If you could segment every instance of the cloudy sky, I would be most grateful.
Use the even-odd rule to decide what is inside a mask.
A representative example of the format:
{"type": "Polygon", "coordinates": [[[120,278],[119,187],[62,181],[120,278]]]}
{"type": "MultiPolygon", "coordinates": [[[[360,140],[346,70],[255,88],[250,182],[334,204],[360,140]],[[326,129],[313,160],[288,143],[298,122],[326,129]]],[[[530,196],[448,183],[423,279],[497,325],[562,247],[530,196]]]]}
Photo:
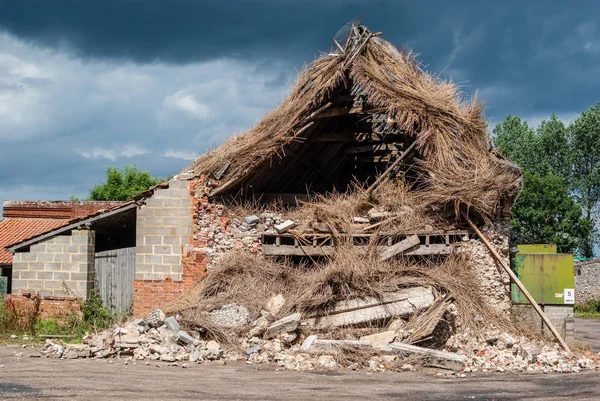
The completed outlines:
{"type": "Polygon", "coordinates": [[[384,31],[384,38],[401,47],[413,49],[430,71],[460,83],[468,96],[478,91],[486,106],[486,117],[493,125],[509,114],[518,114],[535,125],[553,113],[568,122],[600,99],[600,2],[498,1],[268,0],[261,1],[123,0],[52,1],[0,0],[0,199],[65,199],[72,195],[85,198],[90,187],[102,180],[107,166],[135,165],[161,177],[178,173],[198,155],[223,142],[229,136],[246,130],[284,98],[300,67],[332,47],[331,39],[345,22],[358,18],[373,31],[384,31]]]}

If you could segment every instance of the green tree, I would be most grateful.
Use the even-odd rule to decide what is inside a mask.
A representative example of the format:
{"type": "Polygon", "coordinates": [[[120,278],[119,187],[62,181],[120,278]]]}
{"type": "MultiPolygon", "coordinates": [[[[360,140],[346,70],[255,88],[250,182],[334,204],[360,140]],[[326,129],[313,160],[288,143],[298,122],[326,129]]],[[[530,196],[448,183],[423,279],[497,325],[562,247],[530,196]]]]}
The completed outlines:
{"type": "Polygon", "coordinates": [[[127,200],[138,193],[142,192],[163,181],[164,179],[151,176],[148,172],[139,170],[136,166],[127,166],[122,170],[116,167],[108,167],[105,181],[93,187],[90,191],[89,200],[110,200],[118,201],[127,200]]]}
{"type": "MultiPolygon", "coordinates": [[[[597,104],[581,114],[569,127],[571,147],[571,157],[573,169],[573,177],[572,184],[577,201],[581,206],[587,219],[595,221],[594,211],[597,207],[600,200],[600,103],[597,104]]],[[[584,256],[589,257],[593,256],[594,234],[583,242],[582,249],[584,256]]]]}
{"type": "Polygon", "coordinates": [[[571,198],[563,179],[551,173],[543,175],[526,171],[523,190],[512,209],[511,229],[520,236],[531,237],[541,243],[556,243],[559,252],[572,252],[580,246],[583,239],[589,238],[592,230],[592,224],[590,220],[582,217],[581,207],[571,198]]]}
{"type": "Polygon", "coordinates": [[[531,237],[542,243],[550,242],[555,243],[561,252],[574,252],[578,249],[585,254],[585,250],[582,245],[592,237],[592,221],[582,215],[582,208],[573,200],[571,183],[572,161],[571,147],[567,127],[554,115],[547,121],[543,121],[535,131],[517,116],[509,116],[494,128],[494,143],[500,153],[524,169],[524,187],[512,210],[511,217],[511,229],[519,235],[531,237]]]}

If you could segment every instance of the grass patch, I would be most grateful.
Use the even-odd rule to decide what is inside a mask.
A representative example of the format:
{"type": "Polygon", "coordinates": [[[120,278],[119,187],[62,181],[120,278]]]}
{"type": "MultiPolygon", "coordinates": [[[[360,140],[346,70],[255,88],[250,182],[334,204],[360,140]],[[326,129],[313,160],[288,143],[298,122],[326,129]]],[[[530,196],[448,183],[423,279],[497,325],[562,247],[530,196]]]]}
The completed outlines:
{"type": "Polygon", "coordinates": [[[595,300],[591,300],[587,302],[582,304],[578,304],[574,306],[574,316],[579,318],[592,319],[600,319],[600,298],[595,300]]]}

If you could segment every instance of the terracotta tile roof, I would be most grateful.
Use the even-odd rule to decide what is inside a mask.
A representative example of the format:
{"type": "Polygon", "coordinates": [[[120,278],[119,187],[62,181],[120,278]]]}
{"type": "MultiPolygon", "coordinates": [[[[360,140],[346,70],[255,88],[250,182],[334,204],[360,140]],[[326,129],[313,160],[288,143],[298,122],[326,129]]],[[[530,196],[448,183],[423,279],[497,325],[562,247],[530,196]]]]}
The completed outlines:
{"type": "Polygon", "coordinates": [[[0,221],[0,264],[12,264],[12,254],[3,247],[25,239],[36,236],[47,231],[57,228],[68,222],[64,219],[29,218],[8,218],[0,221]]]}

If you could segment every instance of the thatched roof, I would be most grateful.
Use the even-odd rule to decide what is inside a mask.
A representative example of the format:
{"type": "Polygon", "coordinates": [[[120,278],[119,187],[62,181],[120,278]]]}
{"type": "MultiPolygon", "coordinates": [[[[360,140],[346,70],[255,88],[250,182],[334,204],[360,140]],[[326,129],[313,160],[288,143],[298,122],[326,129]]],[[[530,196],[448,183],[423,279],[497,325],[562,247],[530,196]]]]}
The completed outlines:
{"type": "MultiPolygon", "coordinates": [[[[327,126],[314,118],[333,105],[343,94],[358,97],[374,116],[372,125],[382,127],[385,132],[396,132],[417,143],[418,155],[414,158],[413,167],[419,176],[424,196],[436,198],[434,202],[472,207],[484,217],[490,217],[501,203],[510,203],[521,188],[521,171],[494,154],[489,141],[486,121],[482,115],[482,105],[477,99],[465,100],[458,87],[424,71],[410,53],[404,53],[361,26],[353,26],[343,50],[320,57],[301,72],[287,99],[249,131],[231,138],[220,147],[207,153],[195,160],[191,167],[197,175],[211,173],[224,182],[224,189],[238,188],[245,181],[253,179],[256,187],[276,179],[272,174],[262,181],[256,179],[258,172],[265,172],[288,155],[288,150],[302,145],[311,136],[317,136],[336,128],[331,123],[327,126]]],[[[329,162],[343,145],[334,147],[314,149],[305,153],[321,153],[322,169],[335,174],[342,166],[329,162]]],[[[309,146],[320,146],[316,141],[309,146]]]]}

